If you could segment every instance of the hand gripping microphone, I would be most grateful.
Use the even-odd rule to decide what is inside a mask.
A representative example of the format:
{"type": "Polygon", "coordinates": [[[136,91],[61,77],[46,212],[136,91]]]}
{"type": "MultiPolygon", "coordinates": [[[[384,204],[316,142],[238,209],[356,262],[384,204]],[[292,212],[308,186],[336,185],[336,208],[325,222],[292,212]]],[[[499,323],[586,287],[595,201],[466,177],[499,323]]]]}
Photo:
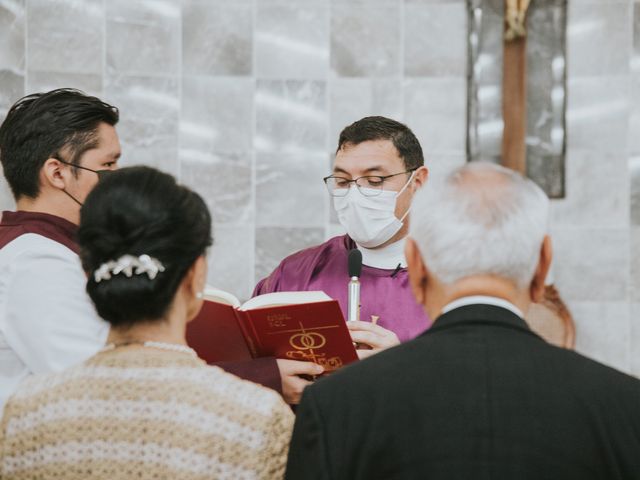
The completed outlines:
{"type": "Polygon", "coordinates": [[[359,320],[360,308],[360,285],[359,278],[361,274],[362,266],[362,253],[357,249],[351,249],[348,254],[348,272],[350,279],[348,287],[348,321],[359,320]]]}

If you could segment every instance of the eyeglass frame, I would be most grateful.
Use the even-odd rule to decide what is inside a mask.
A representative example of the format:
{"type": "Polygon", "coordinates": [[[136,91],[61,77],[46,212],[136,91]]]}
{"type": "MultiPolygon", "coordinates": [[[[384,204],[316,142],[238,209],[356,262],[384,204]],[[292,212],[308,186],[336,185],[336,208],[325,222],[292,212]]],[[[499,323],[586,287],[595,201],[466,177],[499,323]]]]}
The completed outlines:
{"type": "MultiPolygon", "coordinates": [[[[404,174],[411,173],[411,174],[421,167],[414,167],[414,168],[401,172],[384,176],[376,175],[367,175],[358,177],[350,180],[346,178],[340,176],[330,175],[323,178],[323,182],[324,182],[330,195],[333,197],[347,196],[348,192],[343,195],[333,195],[327,183],[330,178],[338,178],[345,181],[349,184],[349,188],[339,189],[342,190],[349,191],[351,187],[351,183],[355,184],[362,195],[361,188],[368,188],[366,187],[362,187],[357,183],[360,179],[367,178],[376,178],[381,180],[381,184],[379,192],[384,192],[383,186],[385,181],[389,178],[397,176],[404,174]]],[[[380,194],[381,193],[376,194],[370,196],[376,196],[380,194]]]]}

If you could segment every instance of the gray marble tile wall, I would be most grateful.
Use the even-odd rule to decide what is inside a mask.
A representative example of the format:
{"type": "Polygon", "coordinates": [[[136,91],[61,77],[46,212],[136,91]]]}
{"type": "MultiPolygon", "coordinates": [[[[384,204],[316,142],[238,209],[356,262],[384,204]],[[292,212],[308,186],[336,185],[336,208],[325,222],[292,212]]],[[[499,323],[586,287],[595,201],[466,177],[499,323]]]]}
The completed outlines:
{"type": "MultiPolygon", "coordinates": [[[[4,117],[4,112],[10,107],[13,102],[24,94],[25,84],[25,49],[26,45],[25,24],[25,0],[5,1],[0,2],[0,116],[4,117]]],[[[3,176],[0,180],[0,209],[12,208],[13,202],[8,185],[3,176]]]]}
{"type": "MultiPolygon", "coordinates": [[[[630,326],[630,371],[640,377],[640,1],[636,0],[632,3],[630,15],[633,34],[629,67],[629,93],[628,154],[627,179],[621,186],[630,188],[630,233],[629,237],[630,271],[629,296],[630,306],[629,310],[630,326]]],[[[624,166],[620,169],[624,172],[624,166]]]]}
{"type": "MultiPolygon", "coordinates": [[[[0,115],[24,93],[71,85],[103,97],[121,109],[121,122],[118,128],[124,151],[122,165],[144,163],[171,172],[203,195],[214,215],[216,242],[210,256],[210,282],[247,299],[256,281],[269,273],[282,257],[341,232],[320,179],[328,173],[340,129],[367,114],[381,114],[408,121],[420,137],[436,175],[464,162],[466,46],[466,17],[464,0],[431,1],[403,0],[233,0],[0,0],[0,115]]],[[[13,204],[5,184],[1,184],[0,203],[6,209],[13,204]]]]}
{"type": "MultiPolygon", "coordinates": [[[[465,162],[467,35],[466,0],[0,0],[0,116],[24,93],[70,85],[101,96],[121,108],[120,134],[124,150],[123,165],[145,163],[170,171],[202,194],[213,211],[215,244],[210,254],[210,283],[248,298],[256,281],[268,273],[283,256],[341,232],[320,181],[329,169],[339,130],[347,124],[367,114],[383,114],[407,121],[421,140],[433,176],[440,176],[465,162]]],[[[567,198],[553,202],[552,232],[555,236],[557,284],[576,316],[578,350],[640,376],[640,80],[640,3],[630,0],[577,0],[569,2],[568,23],[567,198]]],[[[0,183],[0,207],[13,208],[7,186],[0,183]]]]}
{"type": "Polygon", "coordinates": [[[552,205],[552,233],[554,237],[556,282],[574,314],[577,326],[577,347],[579,351],[623,370],[640,374],[640,336],[633,337],[634,327],[640,320],[632,314],[632,300],[638,293],[632,277],[632,260],[639,252],[632,252],[639,239],[633,238],[630,217],[631,142],[638,133],[634,131],[631,120],[633,46],[635,37],[640,36],[640,24],[632,20],[638,5],[631,0],[584,0],[568,2],[567,49],[567,115],[566,198],[554,201],[552,205]]]}

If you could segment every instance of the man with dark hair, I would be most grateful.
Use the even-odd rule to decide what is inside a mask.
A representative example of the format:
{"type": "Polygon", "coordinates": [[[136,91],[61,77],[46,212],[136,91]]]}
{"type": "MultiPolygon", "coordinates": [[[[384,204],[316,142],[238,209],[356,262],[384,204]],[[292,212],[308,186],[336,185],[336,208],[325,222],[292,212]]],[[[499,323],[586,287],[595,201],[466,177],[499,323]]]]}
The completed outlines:
{"type": "Polygon", "coordinates": [[[108,325],[99,318],[84,291],[85,276],[81,269],[75,235],[79,218],[80,207],[102,173],[116,168],[121,150],[115,127],[119,118],[118,109],[96,98],[72,89],[59,89],[46,93],[38,93],[24,97],[11,108],[0,128],[0,161],[16,202],[16,212],[3,212],[0,228],[0,410],[20,380],[31,373],[59,370],[88,358],[103,346],[108,334],[108,325]]]}
{"type": "MultiPolygon", "coordinates": [[[[76,234],[81,204],[103,173],[116,168],[120,153],[120,146],[115,127],[119,117],[118,109],[74,89],[59,89],[50,92],[30,95],[21,99],[12,107],[0,128],[0,160],[17,204],[17,212],[4,212],[0,224],[0,414],[4,403],[21,379],[32,373],[56,371],[87,359],[104,346],[109,326],[99,317],[85,292],[86,278],[80,264],[76,234]]],[[[229,362],[218,366],[238,376],[280,391],[280,378],[277,366],[272,359],[248,362],[229,362]]]]}
{"type": "MultiPolygon", "coordinates": [[[[423,152],[417,138],[405,124],[384,117],[374,116],[364,118],[346,127],[340,135],[332,174],[324,179],[339,220],[348,234],[333,238],[318,246],[303,250],[284,259],[271,275],[259,282],[253,295],[282,291],[322,290],[340,302],[343,312],[347,311],[347,285],[349,280],[347,260],[349,250],[357,248],[362,252],[363,264],[361,278],[361,321],[348,322],[354,342],[366,348],[358,350],[360,357],[365,357],[403,341],[411,340],[429,327],[429,320],[411,293],[404,254],[404,243],[408,232],[411,203],[416,192],[427,181],[428,171],[424,164],[423,152]]],[[[303,388],[310,383],[299,375],[309,374],[308,363],[289,360],[278,360],[285,399],[291,403],[298,403],[303,388]]]]}

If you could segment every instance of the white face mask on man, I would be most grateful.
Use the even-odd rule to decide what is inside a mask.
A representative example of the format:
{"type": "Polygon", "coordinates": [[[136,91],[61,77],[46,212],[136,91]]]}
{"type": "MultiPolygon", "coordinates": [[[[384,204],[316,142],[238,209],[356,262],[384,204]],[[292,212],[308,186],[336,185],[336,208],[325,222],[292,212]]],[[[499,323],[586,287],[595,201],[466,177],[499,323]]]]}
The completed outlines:
{"type": "Polygon", "coordinates": [[[352,186],[346,196],[338,197],[333,197],[333,204],[340,222],[352,239],[359,245],[366,248],[374,248],[386,242],[402,228],[404,220],[410,211],[410,207],[399,220],[395,215],[395,211],[397,199],[412,181],[414,174],[412,173],[408,181],[399,192],[391,191],[381,191],[363,187],[358,191],[358,187],[352,186]],[[365,196],[368,191],[373,196],[365,196]]]}

